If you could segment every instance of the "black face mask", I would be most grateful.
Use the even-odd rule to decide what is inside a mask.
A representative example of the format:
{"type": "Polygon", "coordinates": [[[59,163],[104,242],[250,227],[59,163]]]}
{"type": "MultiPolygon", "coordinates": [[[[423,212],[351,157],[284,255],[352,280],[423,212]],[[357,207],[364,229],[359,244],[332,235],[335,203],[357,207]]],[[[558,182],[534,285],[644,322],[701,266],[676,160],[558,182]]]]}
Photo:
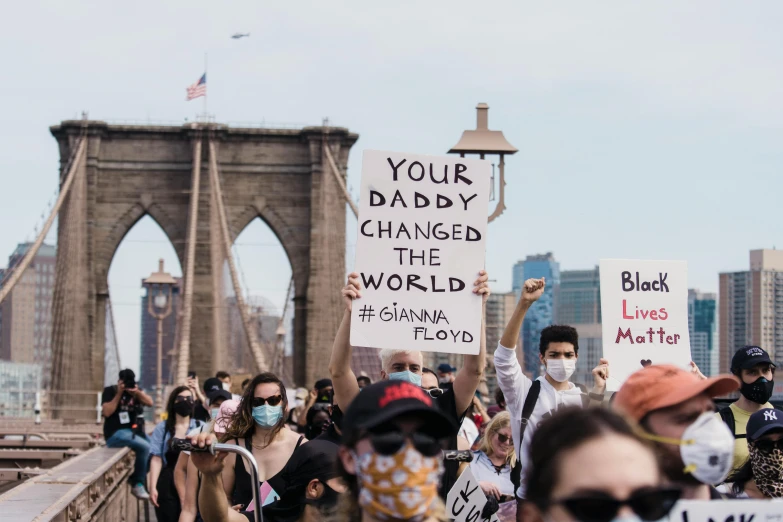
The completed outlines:
{"type": "Polygon", "coordinates": [[[189,401],[181,401],[174,404],[173,408],[173,412],[183,417],[188,417],[192,416],[193,410],[193,403],[189,401]]]}
{"type": "Polygon", "coordinates": [[[750,384],[743,382],[740,389],[742,395],[749,400],[762,405],[768,402],[773,392],[774,385],[774,381],[768,381],[765,377],[761,377],[750,384]]]}
{"type": "Polygon", "coordinates": [[[317,507],[323,511],[331,509],[337,504],[339,497],[339,493],[333,489],[325,482],[321,482],[324,487],[324,491],[320,498],[314,499],[305,499],[306,503],[317,507]]]}

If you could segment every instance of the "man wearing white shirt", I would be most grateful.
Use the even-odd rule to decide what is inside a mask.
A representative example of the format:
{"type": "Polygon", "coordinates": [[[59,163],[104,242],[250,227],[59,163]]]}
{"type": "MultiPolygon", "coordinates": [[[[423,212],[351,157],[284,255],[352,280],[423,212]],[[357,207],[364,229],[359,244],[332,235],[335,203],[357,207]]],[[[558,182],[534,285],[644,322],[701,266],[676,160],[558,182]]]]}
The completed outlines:
{"type": "MultiPolygon", "coordinates": [[[[543,278],[526,280],[522,289],[522,294],[511,319],[507,325],[494,356],[498,384],[504,395],[511,418],[511,427],[523,478],[525,474],[528,458],[527,451],[533,434],[538,424],[562,406],[583,406],[590,401],[596,404],[602,403],[609,372],[608,361],[601,359],[599,365],[592,371],[595,387],[586,397],[569,379],[575,370],[578,353],[578,336],[576,330],[569,326],[550,326],[542,330],[540,344],[540,361],[546,368],[546,374],[533,381],[524,375],[516,356],[516,343],[526,312],[544,292],[545,282],[543,278]],[[531,389],[537,380],[540,389],[537,399],[529,404],[532,408],[523,436],[520,435],[524,405],[531,389]]],[[[520,499],[524,498],[524,484],[516,492],[520,499]]]]}

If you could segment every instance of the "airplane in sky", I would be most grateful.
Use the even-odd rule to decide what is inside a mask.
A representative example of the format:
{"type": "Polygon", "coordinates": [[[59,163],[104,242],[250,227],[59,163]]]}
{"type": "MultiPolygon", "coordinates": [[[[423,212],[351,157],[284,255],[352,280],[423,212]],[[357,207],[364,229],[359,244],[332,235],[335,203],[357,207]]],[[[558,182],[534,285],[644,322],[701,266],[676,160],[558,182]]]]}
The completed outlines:
{"type": "Polygon", "coordinates": [[[249,37],[250,35],[250,33],[237,33],[231,36],[232,39],[237,39],[237,40],[245,37],[249,37]]]}

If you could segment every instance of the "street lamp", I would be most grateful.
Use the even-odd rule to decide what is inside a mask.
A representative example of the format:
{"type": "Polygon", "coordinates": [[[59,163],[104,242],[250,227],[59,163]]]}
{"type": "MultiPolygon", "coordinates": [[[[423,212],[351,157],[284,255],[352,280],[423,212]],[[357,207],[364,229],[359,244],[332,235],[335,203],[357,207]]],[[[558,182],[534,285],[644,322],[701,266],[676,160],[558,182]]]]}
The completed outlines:
{"type": "MultiPolygon", "coordinates": [[[[485,103],[478,103],[477,108],[477,129],[464,131],[460,140],[448,153],[459,153],[462,158],[467,154],[479,154],[482,160],[488,154],[499,154],[499,199],[494,212],[488,217],[488,222],[492,222],[496,218],[505,210],[504,197],[505,180],[504,175],[504,155],[511,155],[519,151],[509,143],[503,135],[502,131],[488,130],[488,112],[489,106],[485,103]]],[[[493,178],[494,176],[494,164],[493,166],[493,178]]]]}
{"type": "Polygon", "coordinates": [[[162,389],[162,365],[163,321],[172,313],[172,290],[177,281],[168,273],[164,272],[164,259],[159,259],[159,271],[152,274],[142,282],[147,288],[147,297],[148,313],[157,320],[157,360],[156,383],[156,420],[160,420],[162,409],[163,396],[162,389]]]}

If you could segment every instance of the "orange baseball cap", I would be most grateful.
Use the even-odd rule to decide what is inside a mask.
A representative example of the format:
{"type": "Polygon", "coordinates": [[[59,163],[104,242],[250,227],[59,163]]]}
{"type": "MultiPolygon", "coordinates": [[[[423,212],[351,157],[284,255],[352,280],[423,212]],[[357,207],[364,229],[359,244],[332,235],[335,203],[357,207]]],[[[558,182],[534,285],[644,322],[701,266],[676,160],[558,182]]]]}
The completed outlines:
{"type": "Polygon", "coordinates": [[[705,379],[701,379],[692,373],[673,365],[653,365],[634,373],[627,379],[615,396],[613,404],[615,408],[639,421],[650,412],[676,405],[706,392],[711,397],[721,396],[737,390],[740,385],[739,381],[733,376],[727,374],[705,379]]]}

